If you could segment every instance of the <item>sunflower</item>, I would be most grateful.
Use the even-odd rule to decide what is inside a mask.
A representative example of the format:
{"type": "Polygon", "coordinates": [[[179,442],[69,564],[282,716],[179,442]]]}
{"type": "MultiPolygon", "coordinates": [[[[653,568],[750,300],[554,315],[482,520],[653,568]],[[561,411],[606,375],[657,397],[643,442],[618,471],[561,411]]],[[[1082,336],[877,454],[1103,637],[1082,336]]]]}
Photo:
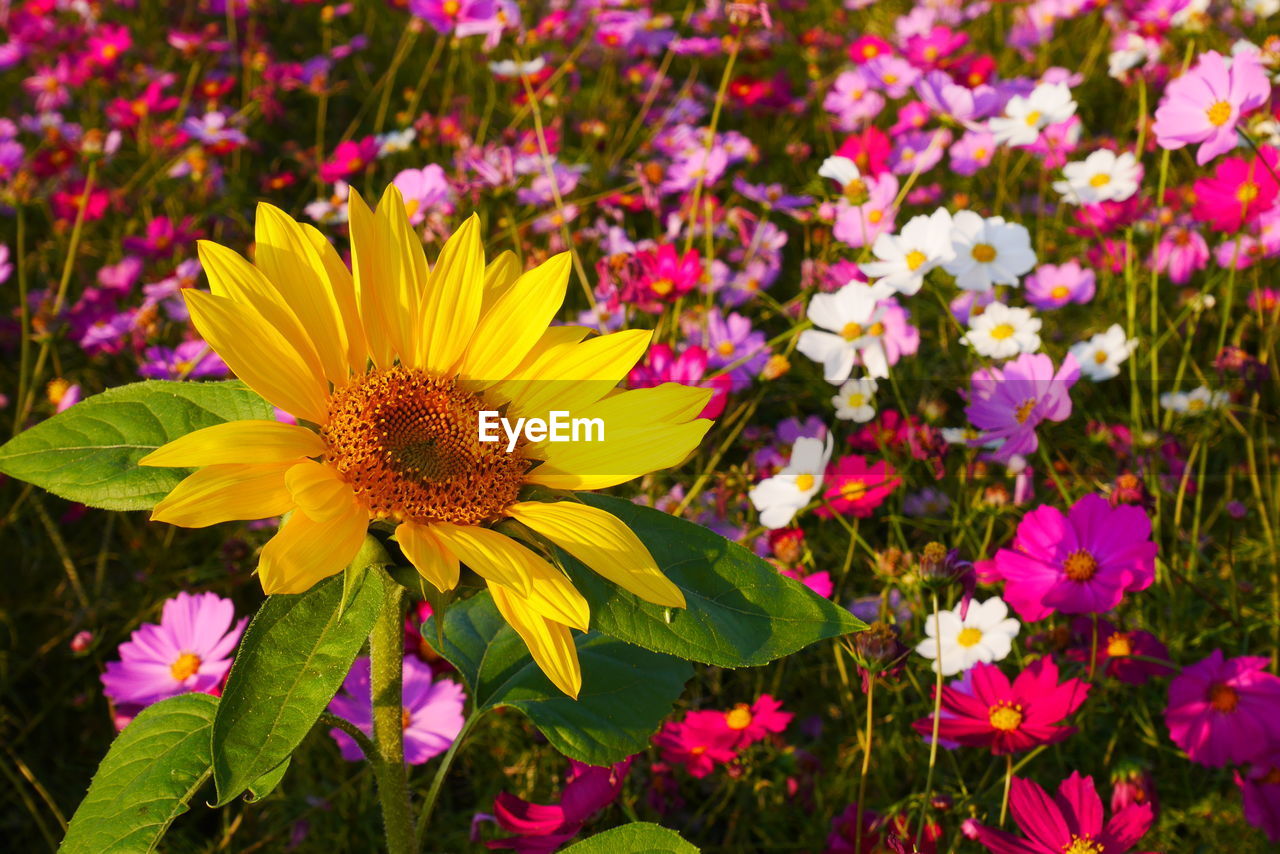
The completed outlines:
{"type": "Polygon", "coordinates": [[[524,273],[510,251],[486,263],[474,214],[449,238],[432,268],[407,217],[403,199],[393,185],[373,211],[353,189],[350,193],[351,270],[319,231],[264,203],[257,210],[255,265],[221,245],[202,240],[199,254],[211,291],[183,290],[193,325],[240,380],[299,423],[244,419],[197,430],[145,456],[142,465],[197,468],[154,508],[152,519],[190,528],[289,514],[261,552],[258,571],[266,594],[298,593],[349,565],[373,523],[394,530],[394,540],[423,577],[442,592],[456,587],[463,563],[486,581],[498,610],[525,642],[536,662],[560,690],[576,698],[582,675],[570,629],[588,629],[589,605],[564,574],[544,557],[552,543],[626,590],[660,606],[684,607],[684,598],[635,534],[612,514],[576,501],[561,491],[602,489],[684,461],[711,424],[698,416],[711,392],[675,384],[624,392],[616,386],[647,349],[651,332],[635,330],[591,337],[584,326],[550,326],[563,301],[571,267],[565,252],[524,273]],[[507,419],[545,417],[553,410],[603,422],[605,434],[594,441],[535,441],[527,434],[514,443],[480,441],[480,412],[499,412],[507,419]]]}

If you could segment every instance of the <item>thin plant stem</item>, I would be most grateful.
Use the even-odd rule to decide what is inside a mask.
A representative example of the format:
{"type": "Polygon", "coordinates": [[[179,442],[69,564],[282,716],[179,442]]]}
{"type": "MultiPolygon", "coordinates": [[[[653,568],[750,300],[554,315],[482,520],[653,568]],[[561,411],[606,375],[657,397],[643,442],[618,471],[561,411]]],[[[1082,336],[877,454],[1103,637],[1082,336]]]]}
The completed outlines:
{"type": "Polygon", "coordinates": [[[373,742],[375,753],[371,758],[376,779],[389,854],[411,854],[414,850],[414,829],[409,802],[409,794],[403,747],[403,689],[402,682],[403,648],[402,587],[385,575],[382,580],[386,594],[381,612],[370,635],[373,742]]]}
{"type": "Polygon", "coordinates": [[[863,822],[863,812],[866,795],[866,786],[872,749],[873,727],[873,703],[876,673],[869,673],[867,679],[866,702],[864,741],[864,751],[860,770],[857,805],[857,816],[855,828],[855,854],[861,854],[862,848],[863,822]]]}
{"type": "Polygon", "coordinates": [[[479,713],[474,711],[468,717],[440,762],[419,814],[416,828],[417,850],[421,850],[425,833],[428,827],[444,781],[450,769],[458,750],[467,734],[479,717],[479,713]]]}
{"type": "Polygon", "coordinates": [[[930,754],[925,789],[916,835],[916,845],[918,848],[923,837],[928,811],[929,799],[931,795],[937,758],[940,723],[941,702],[943,688],[941,630],[938,598],[936,593],[930,593],[937,651],[935,666],[936,675],[934,704],[932,718],[930,754]]]}
{"type": "Polygon", "coordinates": [[[1006,822],[1011,786],[1011,781],[1013,773],[1013,762],[1011,754],[1006,754],[1006,768],[999,823],[1002,828],[1006,822]]]}

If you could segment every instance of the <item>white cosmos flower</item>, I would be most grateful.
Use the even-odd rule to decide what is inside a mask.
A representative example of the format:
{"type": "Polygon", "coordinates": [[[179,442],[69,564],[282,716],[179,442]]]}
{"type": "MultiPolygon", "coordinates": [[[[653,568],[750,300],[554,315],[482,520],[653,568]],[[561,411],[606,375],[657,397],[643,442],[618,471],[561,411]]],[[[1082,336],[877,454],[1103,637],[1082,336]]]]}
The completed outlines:
{"type": "Polygon", "coordinates": [[[877,304],[880,296],[874,287],[853,280],[835,293],[814,295],[808,307],[807,315],[817,328],[801,332],[796,349],[809,358],[824,365],[824,379],[836,385],[849,378],[856,363],[860,360],[872,377],[881,378],[888,376],[888,362],[881,338],[884,330],[881,320],[885,310],[877,304]]]}
{"type": "Polygon", "coordinates": [[[1114,324],[1104,332],[1096,334],[1086,341],[1079,342],[1070,347],[1070,352],[1075,358],[1083,374],[1095,382],[1109,379],[1119,375],[1120,366],[1136,350],[1138,343],[1136,339],[1128,339],[1122,327],[1118,324],[1114,324]]]}
{"type": "Polygon", "coordinates": [[[852,183],[861,179],[861,173],[855,162],[848,158],[840,156],[830,156],[825,159],[818,169],[818,176],[834,180],[843,188],[847,187],[852,183]]]}
{"type": "Polygon", "coordinates": [[[916,652],[934,662],[933,669],[945,676],[951,676],[968,670],[979,662],[990,663],[1002,660],[1011,652],[1013,638],[1019,634],[1020,624],[1016,619],[1008,617],[1008,609],[1004,601],[996,596],[981,603],[972,601],[963,620],[960,616],[961,607],[939,611],[936,621],[932,613],[925,618],[926,637],[916,647],[916,652]]]}
{"type": "Polygon", "coordinates": [[[797,511],[806,505],[822,486],[824,474],[833,452],[833,440],[829,430],[825,441],[814,438],[802,437],[796,440],[788,464],[777,475],[767,478],[750,489],[748,496],[759,513],[761,524],[770,529],[782,528],[791,522],[797,511]]]}
{"type": "Polygon", "coordinates": [[[946,271],[956,276],[956,284],[962,289],[979,292],[989,291],[996,284],[1017,285],[1021,276],[1031,270],[1036,264],[1036,255],[1031,248],[1029,232],[1020,224],[1007,222],[1000,216],[985,218],[972,211],[961,211],[953,217],[951,235],[954,258],[942,266],[946,271]]]}
{"type": "Polygon", "coordinates": [[[1189,414],[1199,414],[1209,410],[1221,408],[1228,402],[1229,397],[1225,391],[1210,391],[1206,386],[1201,386],[1189,392],[1167,392],[1160,395],[1160,403],[1162,407],[1178,413],[1189,414]]]}
{"type": "Polygon", "coordinates": [[[1129,152],[1118,154],[1106,149],[1100,149],[1090,154],[1085,160],[1066,164],[1063,168],[1064,180],[1055,182],[1052,187],[1069,202],[1088,205],[1106,201],[1124,201],[1137,193],[1142,170],[1133,154],[1129,152]]]}
{"type": "Polygon", "coordinates": [[[863,273],[876,281],[875,286],[884,297],[895,292],[908,296],[917,293],[922,286],[925,275],[934,268],[951,260],[955,256],[951,244],[951,214],[944,208],[939,208],[930,216],[919,215],[908,221],[896,235],[887,233],[879,235],[872,246],[876,261],[862,263],[860,267],[863,273]]]}
{"type": "Polygon", "coordinates": [[[831,399],[836,408],[836,417],[843,420],[851,420],[858,423],[868,422],[875,416],[874,397],[877,387],[876,380],[869,378],[848,380],[840,387],[838,394],[831,399]]]}
{"type": "Polygon", "coordinates": [[[1065,121],[1074,114],[1077,106],[1071,95],[1070,87],[1063,83],[1039,83],[1027,97],[1015,95],[1008,102],[1003,116],[990,119],[987,125],[998,142],[1014,146],[1032,145],[1038,138],[1042,129],[1049,125],[1065,121]]]}
{"type": "Polygon", "coordinates": [[[537,75],[546,65],[546,59],[540,56],[532,60],[521,62],[510,60],[497,61],[489,63],[489,70],[496,76],[506,78],[537,75]]]}
{"type": "Polygon", "coordinates": [[[1001,303],[991,303],[982,314],[971,317],[969,331],[960,341],[972,347],[980,355],[994,359],[1009,359],[1023,353],[1033,353],[1040,349],[1041,342],[1039,334],[1041,320],[1032,316],[1031,312],[1025,308],[1007,306],[1001,303]]]}

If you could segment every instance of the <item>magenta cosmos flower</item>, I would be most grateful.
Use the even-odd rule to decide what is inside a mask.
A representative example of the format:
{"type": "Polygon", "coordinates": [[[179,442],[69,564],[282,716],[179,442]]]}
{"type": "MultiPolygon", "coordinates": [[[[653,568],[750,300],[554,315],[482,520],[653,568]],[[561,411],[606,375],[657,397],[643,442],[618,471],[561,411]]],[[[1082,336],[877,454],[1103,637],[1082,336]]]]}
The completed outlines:
{"type": "Polygon", "coordinates": [[[1070,390],[1079,378],[1080,370],[1073,356],[1068,355],[1056,373],[1051,358],[1040,354],[1023,354],[1000,368],[982,369],[972,375],[965,415],[982,434],[972,442],[977,447],[1000,439],[1002,444],[990,454],[997,461],[1006,462],[1016,455],[1029,454],[1039,448],[1035,428],[1044,420],[1061,421],[1070,416],[1072,409],[1070,390]]]}
{"type": "Polygon", "coordinates": [[[489,849],[512,849],[523,854],[540,854],[557,850],[579,833],[587,820],[616,800],[621,791],[633,758],[629,758],[610,767],[591,766],[571,759],[569,772],[559,802],[554,804],[539,804],[530,802],[505,792],[499,793],[494,802],[494,819],[506,832],[514,833],[514,837],[486,842],[489,849]]]}
{"type": "Polygon", "coordinates": [[[233,603],[212,593],[192,595],[184,592],[164,602],[160,624],[145,624],[132,633],[130,640],[119,647],[120,660],[108,662],[101,678],[106,696],[119,705],[143,707],[170,697],[189,692],[216,693],[231,664],[231,655],[243,631],[247,618],[236,621],[233,603]]]}
{"type": "Polygon", "coordinates": [[[1150,804],[1132,804],[1117,811],[1104,825],[1104,808],[1091,777],[1082,777],[1074,771],[1059,787],[1052,798],[1042,787],[1032,781],[1016,777],[1012,779],[1009,804],[1012,815],[1025,839],[1003,831],[979,825],[974,828],[976,838],[994,854],[1127,854],[1146,833],[1154,821],[1154,813],[1150,804]]]}
{"type": "Polygon", "coordinates": [[[1249,823],[1263,831],[1271,842],[1280,844],[1280,744],[1269,755],[1254,761],[1247,773],[1234,775],[1237,785],[1241,788],[1245,818],[1249,823]]]}
{"type": "Polygon", "coordinates": [[[1236,126],[1241,116],[1263,105],[1270,95],[1270,85],[1264,69],[1253,54],[1245,53],[1232,57],[1230,62],[1217,52],[1211,51],[1202,55],[1193,69],[1170,83],[1155,115],[1154,130],[1158,144],[1167,149],[1178,149],[1193,143],[1201,143],[1196,158],[1198,165],[1204,165],[1214,158],[1233,149],[1237,142],[1236,126]]]}
{"type": "Polygon", "coordinates": [[[891,464],[884,460],[869,464],[866,458],[856,454],[841,457],[828,474],[829,489],[823,494],[830,507],[818,507],[817,514],[822,518],[831,518],[832,511],[860,518],[868,518],[897,487],[901,482],[891,464]]]}
{"type": "Polygon", "coordinates": [[[1037,621],[1057,612],[1073,614],[1106,612],[1119,605],[1124,593],[1144,590],[1154,581],[1154,561],[1158,546],[1151,541],[1151,523],[1143,509],[1132,505],[1111,506],[1108,501],[1093,493],[1078,500],[1066,515],[1054,507],[1044,505],[1026,514],[1019,524],[1012,547],[997,551],[991,575],[1006,582],[1004,597],[1025,621],[1037,621]]]}
{"type": "MultiPolygon", "coordinates": [[[[1030,665],[1011,682],[996,664],[978,663],[971,670],[967,686],[944,685],[939,730],[940,739],[968,746],[988,747],[996,756],[1027,750],[1038,745],[1059,742],[1075,732],[1075,728],[1059,723],[1084,703],[1090,688],[1089,684],[1077,678],[1058,683],[1059,670],[1052,658],[1043,658],[1030,665]]],[[[933,716],[927,716],[914,722],[913,727],[928,738],[932,735],[933,716]]]]}
{"type": "MultiPolygon", "coordinates": [[[[403,704],[402,719],[405,761],[409,764],[422,764],[448,749],[463,726],[464,720],[462,710],[465,700],[463,689],[458,683],[448,679],[433,679],[431,666],[414,656],[406,656],[403,661],[403,704]]],[[[372,701],[369,658],[361,657],[355,661],[343,684],[343,690],[329,703],[329,711],[353,724],[372,738],[372,701]]],[[[338,742],[343,758],[349,761],[358,761],[364,756],[354,739],[337,728],[330,730],[330,735],[338,742]]]]}
{"type": "Polygon", "coordinates": [[[1195,762],[1210,766],[1255,761],[1271,747],[1280,744],[1280,678],[1265,671],[1270,660],[1264,657],[1244,656],[1225,659],[1221,650],[1215,650],[1208,658],[1186,667],[1170,682],[1166,721],[1172,740],[1195,762]]]}

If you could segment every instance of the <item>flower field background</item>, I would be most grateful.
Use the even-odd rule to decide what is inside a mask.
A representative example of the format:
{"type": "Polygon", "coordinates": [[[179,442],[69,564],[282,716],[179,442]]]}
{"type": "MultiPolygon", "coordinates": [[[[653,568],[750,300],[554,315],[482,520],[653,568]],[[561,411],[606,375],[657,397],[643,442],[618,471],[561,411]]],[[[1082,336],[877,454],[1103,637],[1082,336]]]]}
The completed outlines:
{"type": "MultiPolygon", "coordinates": [[[[513,704],[476,719],[478,677],[440,657],[467,612],[433,595],[410,571],[403,704],[409,791],[431,818],[424,851],[553,850],[629,822],[660,823],[703,851],[1269,852],[1280,843],[1280,457],[1275,362],[1280,302],[1280,2],[1126,2],[508,3],[503,0],[0,2],[0,420],[11,443],[0,450],[4,584],[0,599],[0,830],[14,851],[55,850],[117,732],[154,703],[185,693],[193,711],[220,694],[247,621],[265,600],[254,570],[278,518],[193,529],[150,521],[147,512],[86,507],[75,488],[112,470],[33,469],[27,430],[90,419],[146,419],[146,413],[94,410],[95,394],[144,379],[197,383],[233,377],[193,325],[183,290],[210,290],[196,243],[210,240],[253,258],[262,201],[311,226],[350,264],[349,191],[374,204],[394,184],[430,260],[475,212],[486,255],[523,271],[567,251],[569,289],[556,323],[653,332],[627,389],[677,382],[710,389],[710,430],[685,462],[612,491],[735,540],[871,627],[739,670],[699,664],[644,750],[607,769],[569,760],[513,704]]],[[[216,811],[211,786],[172,824],[163,851],[381,851],[383,827],[369,749],[371,662],[363,654],[282,774],[216,811]]],[[[631,850],[620,836],[581,851],[631,850]]]]}

